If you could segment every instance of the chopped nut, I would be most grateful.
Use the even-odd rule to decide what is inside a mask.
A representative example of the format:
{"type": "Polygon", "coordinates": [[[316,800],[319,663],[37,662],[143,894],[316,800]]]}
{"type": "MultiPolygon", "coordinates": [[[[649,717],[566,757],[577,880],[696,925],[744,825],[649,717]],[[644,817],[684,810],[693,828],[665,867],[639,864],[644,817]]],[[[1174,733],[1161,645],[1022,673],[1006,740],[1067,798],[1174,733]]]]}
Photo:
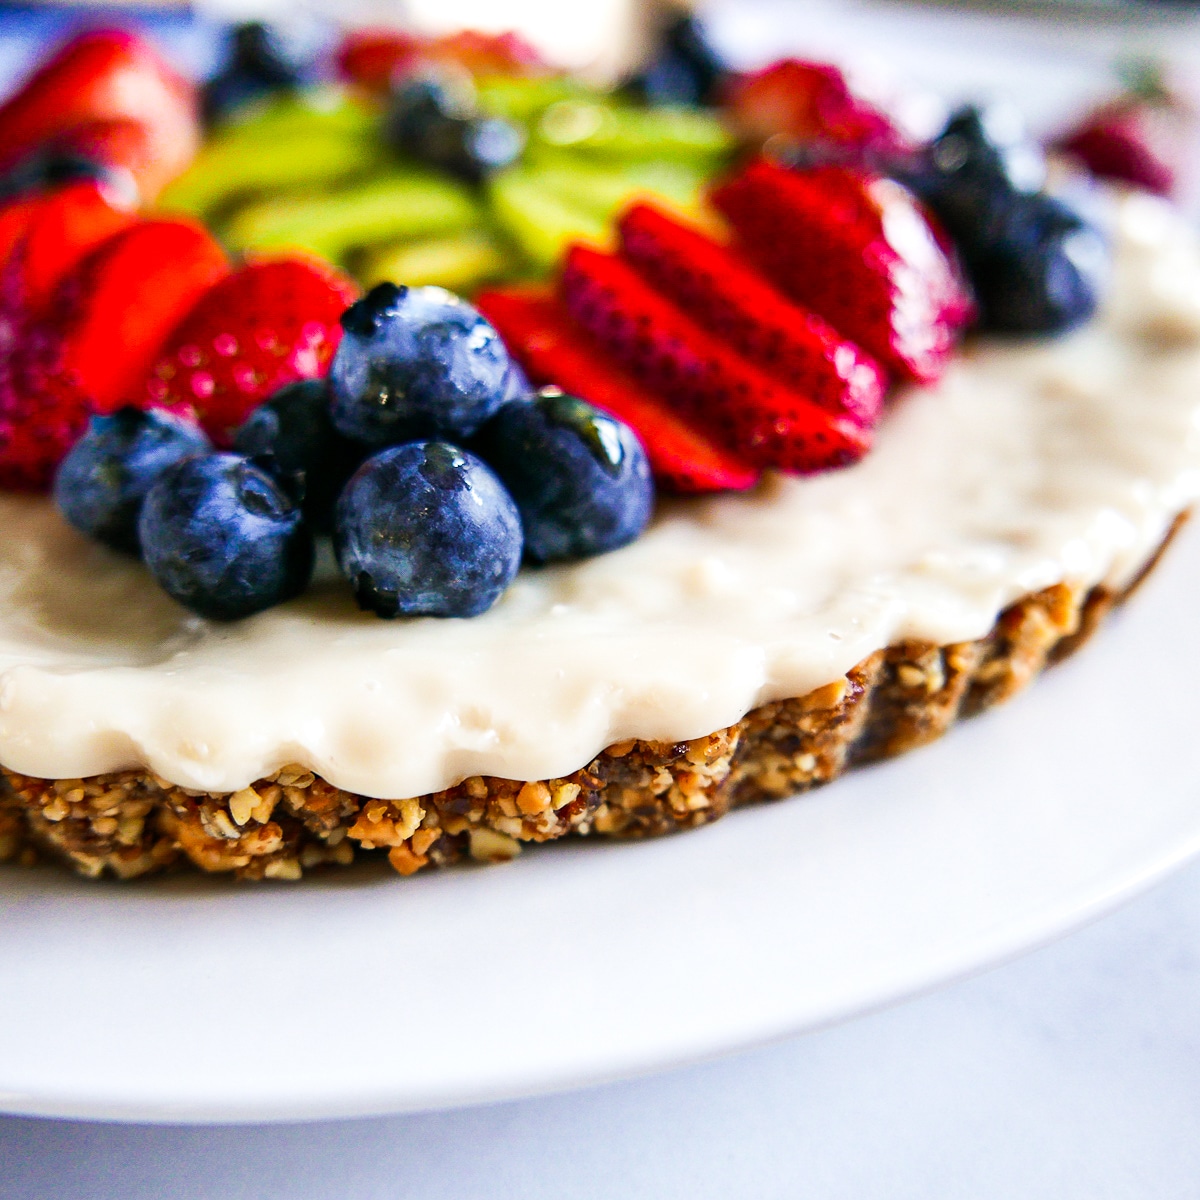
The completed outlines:
{"type": "Polygon", "coordinates": [[[117,833],[118,841],[125,845],[135,845],[141,838],[144,831],[144,816],[128,816],[120,820],[117,833]]]}
{"type": "Polygon", "coordinates": [[[419,856],[424,856],[441,835],[441,830],[437,828],[421,828],[408,840],[414,853],[419,856]]]}
{"type": "Polygon", "coordinates": [[[264,824],[271,819],[275,807],[282,795],[282,789],[277,785],[271,785],[264,789],[257,804],[252,809],[250,815],[257,823],[264,824]]]}
{"type": "Polygon", "coordinates": [[[70,806],[60,797],[56,797],[42,808],[42,815],[47,821],[58,822],[66,818],[70,813],[70,806]]]}
{"type": "Polygon", "coordinates": [[[276,859],[267,863],[263,869],[263,874],[265,878],[278,880],[291,881],[299,880],[302,876],[302,867],[297,859],[276,859]]]}
{"type": "Polygon", "coordinates": [[[579,795],[582,789],[578,784],[571,782],[562,782],[554,789],[551,807],[556,810],[563,808],[572,803],[579,795]]]}
{"type": "Polygon", "coordinates": [[[492,862],[508,861],[516,857],[521,851],[520,843],[505,834],[486,828],[475,828],[470,831],[470,856],[476,860],[492,862]]]}
{"type": "Polygon", "coordinates": [[[389,851],[388,858],[391,866],[402,875],[407,876],[415,873],[429,861],[424,855],[416,854],[404,842],[389,851]]]}
{"type": "Polygon", "coordinates": [[[239,826],[244,826],[251,818],[255,809],[261,802],[261,797],[252,787],[246,787],[230,795],[228,799],[228,808],[233,821],[239,826]]]}
{"type": "Polygon", "coordinates": [[[527,815],[535,815],[544,811],[552,806],[551,791],[544,782],[525,782],[517,795],[516,803],[521,812],[527,815]]]}

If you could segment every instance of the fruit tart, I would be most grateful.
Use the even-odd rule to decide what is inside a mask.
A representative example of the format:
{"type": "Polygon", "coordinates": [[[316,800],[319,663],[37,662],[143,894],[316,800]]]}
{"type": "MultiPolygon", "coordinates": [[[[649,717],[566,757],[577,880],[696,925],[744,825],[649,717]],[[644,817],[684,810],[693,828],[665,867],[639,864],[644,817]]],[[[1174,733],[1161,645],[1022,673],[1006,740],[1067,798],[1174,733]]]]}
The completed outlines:
{"type": "MultiPolygon", "coordinates": [[[[753,76],[729,77],[692,27],[672,26],[657,58],[615,98],[586,98],[512,44],[467,37],[447,48],[359,34],[339,57],[359,83],[358,108],[333,106],[310,161],[274,150],[296,135],[297,84],[258,34],[190,106],[192,121],[265,91],[250,156],[220,133],[163,194],[177,209],[136,210],[113,159],[75,160],[29,145],[0,216],[0,513],[0,765],[0,847],[8,857],[54,856],[86,875],[128,878],[175,866],[280,880],[375,852],[403,875],[468,857],[492,862],[565,835],[642,836],[706,825],[738,805],[786,797],[935,739],[957,720],[1005,700],[1080,644],[1153,563],[1200,487],[1200,247],[1162,197],[1072,177],[1077,198],[1048,192],[1019,165],[1041,160],[976,108],[955,113],[935,140],[918,144],[853,94],[836,68],[788,61],[753,76]],[[639,148],[652,180],[667,128],[680,144],[716,127],[688,205],[646,186],[606,192],[610,213],[485,278],[470,302],[422,277],[352,280],[338,245],[439,207],[473,214],[448,237],[485,236],[479,212],[505,206],[493,183],[513,170],[531,203],[558,204],[546,178],[583,189],[612,169],[530,154],[530,127],[448,102],[436,58],[470,64],[516,107],[542,88],[536,136],[639,148]],[[295,196],[302,166],[374,162],[383,144],[373,110],[409,159],[325,195],[295,196]],[[320,245],[231,237],[302,215],[320,245]],[[220,243],[193,213],[224,224],[220,243]],[[242,199],[226,208],[234,166],[242,199]]],[[[69,47],[12,102],[37,112],[37,90],[80,51],[69,47]]]]}

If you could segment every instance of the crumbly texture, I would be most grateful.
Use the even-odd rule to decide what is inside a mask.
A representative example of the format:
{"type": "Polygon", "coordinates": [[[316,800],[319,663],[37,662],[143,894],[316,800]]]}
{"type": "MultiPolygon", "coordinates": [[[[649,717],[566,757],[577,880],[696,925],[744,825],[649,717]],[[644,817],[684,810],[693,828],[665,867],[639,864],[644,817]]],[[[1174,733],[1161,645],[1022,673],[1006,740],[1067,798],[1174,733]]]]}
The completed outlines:
{"type": "Polygon", "coordinates": [[[843,677],[802,697],[764,704],[730,727],[691,741],[668,743],[633,739],[610,746],[579,771],[563,778],[529,782],[477,775],[436,794],[393,800],[364,797],[338,789],[302,766],[289,766],[232,794],[211,794],[182,788],[141,769],[79,779],[39,779],[4,770],[0,800],[0,857],[29,863],[50,856],[88,877],[132,878],[172,868],[192,867],[245,879],[299,880],[310,869],[348,865],[365,852],[383,855],[401,876],[463,860],[506,861],[527,845],[568,836],[645,837],[709,824],[737,806],[784,798],[832,780],[856,764],[890,757],[933,741],[958,720],[1011,698],[1047,666],[1080,648],[1109,610],[1139,583],[1182,522],[1182,516],[1134,584],[1119,596],[1100,586],[1087,591],[1061,584],[1023,598],[1003,612],[987,637],[950,646],[906,641],[870,655],[843,677]]]}

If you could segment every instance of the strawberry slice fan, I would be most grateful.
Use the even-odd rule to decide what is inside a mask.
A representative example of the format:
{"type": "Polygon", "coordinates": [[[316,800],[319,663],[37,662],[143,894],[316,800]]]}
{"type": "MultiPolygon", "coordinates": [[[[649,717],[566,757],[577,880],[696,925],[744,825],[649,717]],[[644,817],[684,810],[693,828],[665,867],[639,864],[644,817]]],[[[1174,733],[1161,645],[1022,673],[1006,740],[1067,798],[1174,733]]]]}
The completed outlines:
{"type": "Polygon", "coordinates": [[[79,192],[79,207],[68,221],[63,210],[68,189],[40,200],[4,268],[4,301],[0,313],[0,487],[37,490],[46,489],[60,460],[81,433],[91,413],[116,407],[132,390],[171,329],[212,284],[229,271],[225,253],[201,225],[185,220],[138,220],[101,216],[79,192]],[[77,238],[70,246],[39,238],[43,228],[77,238]]]}
{"type": "Polygon", "coordinates": [[[572,320],[569,313],[547,288],[526,287],[490,290],[477,297],[476,304],[520,360],[530,380],[539,385],[553,383],[568,392],[584,398],[628,424],[643,442],[655,477],[673,492],[688,493],[742,490],[755,484],[760,472],[682,420],[666,404],[620,367],[572,320]]]}
{"type": "Polygon", "coordinates": [[[479,303],[535,383],[554,383],[625,419],[641,435],[661,484],[678,491],[716,491],[750,486],[759,470],[768,467],[803,474],[855,463],[867,450],[883,407],[889,376],[927,384],[941,376],[960,331],[974,313],[965,285],[914,200],[900,186],[866,173],[833,168],[802,174],[760,161],[717,189],[712,197],[735,231],[736,243],[727,246],[643,202],[628,209],[619,222],[619,255],[576,244],[566,256],[556,298],[528,289],[500,289],[481,296],[479,303]]]}
{"type": "Polygon", "coordinates": [[[340,337],[339,316],[358,294],[354,284],[330,266],[315,260],[292,258],[251,262],[233,272],[220,246],[202,226],[187,220],[146,220],[112,204],[104,189],[89,181],[14,200],[0,210],[0,487],[44,491],[61,460],[94,413],[109,412],[126,403],[170,409],[197,417],[217,445],[229,445],[233,432],[259,403],[284,384],[325,374],[340,337]]]}

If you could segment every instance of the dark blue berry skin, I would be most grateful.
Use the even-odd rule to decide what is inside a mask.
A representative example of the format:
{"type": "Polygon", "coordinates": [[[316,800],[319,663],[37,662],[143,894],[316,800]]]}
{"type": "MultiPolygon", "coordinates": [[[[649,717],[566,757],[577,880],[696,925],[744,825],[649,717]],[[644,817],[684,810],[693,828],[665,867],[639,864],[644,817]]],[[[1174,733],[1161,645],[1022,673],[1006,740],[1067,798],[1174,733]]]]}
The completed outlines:
{"type": "Polygon", "coordinates": [[[342,314],[344,333],[330,369],[331,415],[335,428],[346,437],[376,448],[422,438],[443,437],[456,442],[469,438],[510,397],[514,368],[504,345],[492,326],[469,304],[438,286],[407,288],[383,282],[342,314]]]}
{"type": "Polygon", "coordinates": [[[521,514],[527,557],[536,562],[580,558],[610,551],[633,541],[644,529],[652,513],[654,493],[648,461],[639,440],[628,426],[583,401],[548,389],[523,404],[506,405],[485,427],[477,441],[478,452],[495,469],[515,501],[521,514]]]}
{"type": "Polygon", "coordinates": [[[212,450],[208,439],[197,426],[172,414],[126,407],[108,416],[92,416],[87,430],[60,464],[53,488],[54,500],[69,522],[84,533],[116,549],[135,555],[139,553],[138,519],[146,493],[162,472],[185,458],[212,450]]]}
{"type": "Polygon", "coordinates": [[[491,607],[515,577],[522,557],[521,521],[516,506],[493,471],[476,456],[444,441],[421,441],[390,448],[367,460],[349,481],[336,507],[334,547],[341,569],[352,584],[359,606],[381,616],[422,615],[471,618],[491,607]]]}
{"type": "Polygon", "coordinates": [[[313,540],[300,508],[265,470],[237,454],[221,453],[187,459],[163,472],[147,494],[139,521],[139,534],[144,559],[155,579],[175,600],[200,615],[217,621],[244,618],[298,595],[308,583],[313,566],[313,540]]]}
{"type": "Polygon", "coordinates": [[[227,63],[219,72],[204,84],[201,95],[203,115],[208,122],[215,122],[247,102],[275,92],[295,89],[300,83],[302,66],[292,58],[282,40],[275,31],[260,22],[249,22],[236,26],[231,32],[227,63]]]}
{"type": "Polygon", "coordinates": [[[726,64],[709,43],[701,24],[693,16],[681,14],[670,21],[662,33],[654,56],[638,75],[631,80],[629,90],[640,99],[652,105],[712,105],[718,102],[720,90],[728,76],[726,64]]]}
{"type": "Polygon", "coordinates": [[[329,412],[329,393],[325,380],[306,380],[286,385],[259,406],[239,429],[234,438],[234,449],[248,457],[270,459],[266,465],[290,494],[302,496],[302,505],[306,518],[317,532],[331,532],[334,506],[345,483],[361,463],[366,452],[362,446],[343,437],[334,429],[329,412]]]}
{"type": "Polygon", "coordinates": [[[1075,327],[1094,315],[1104,271],[1105,249],[1099,233],[1063,202],[1038,191],[1043,173],[1040,154],[1013,126],[1006,130],[993,114],[970,106],[956,112],[940,136],[932,142],[907,181],[937,216],[956,245],[978,302],[980,329],[1009,334],[1058,334],[1075,327]]]}
{"type": "Polygon", "coordinates": [[[1015,197],[992,243],[971,256],[968,265],[979,306],[981,327],[997,332],[1017,334],[1059,334],[1080,325],[1095,313],[1107,256],[1100,234],[1062,202],[1042,194],[1015,197]]]}
{"type": "Polygon", "coordinates": [[[1020,128],[998,118],[998,114],[967,105],[954,113],[942,133],[931,143],[905,180],[932,210],[966,257],[988,246],[1000,233],[1009,207],[1016,195],[1036,192],[1044,178],[1044,164],[1039,150],[1025,139],[1020,128]]]}
{"type": "Polygon", "coordinates": [[[515,161],[524,149],[525,135],[519,126],[509,121],[476,113],[442,81],[428,77],[411,80],[401,85],[393,95],[385,125],[385,134],[392,145],[399,151],[471,182],[476,183],[515,161]]]}

